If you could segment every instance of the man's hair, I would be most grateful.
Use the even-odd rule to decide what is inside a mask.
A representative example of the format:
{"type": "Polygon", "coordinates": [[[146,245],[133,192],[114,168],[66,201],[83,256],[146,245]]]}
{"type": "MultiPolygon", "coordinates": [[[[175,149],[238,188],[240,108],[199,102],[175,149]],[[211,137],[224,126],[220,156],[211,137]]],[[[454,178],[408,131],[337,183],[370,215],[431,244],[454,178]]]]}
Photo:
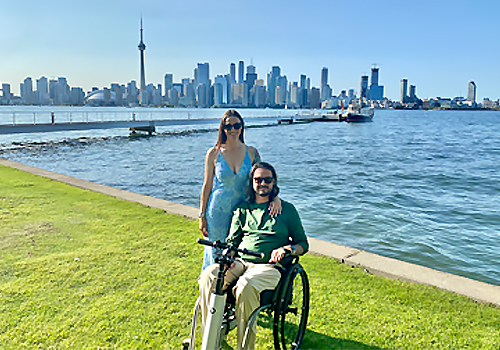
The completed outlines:
{"type": "Polygon", "coordinates": [[[278,178],[275,170],[273,166],[266,162],[256,162],[253,166],[250,172],[249,177],[249,181],[246,189],[247,201],[254,203],[256,198],[255,192],[253,188],[253,182],[254,174],[257,169],[266,169],[272,172],[272,176],[274,179],[273,189],[269,195],[269,201],[272,201],[279,193],[279,188],[277,184],[278,178]]]}

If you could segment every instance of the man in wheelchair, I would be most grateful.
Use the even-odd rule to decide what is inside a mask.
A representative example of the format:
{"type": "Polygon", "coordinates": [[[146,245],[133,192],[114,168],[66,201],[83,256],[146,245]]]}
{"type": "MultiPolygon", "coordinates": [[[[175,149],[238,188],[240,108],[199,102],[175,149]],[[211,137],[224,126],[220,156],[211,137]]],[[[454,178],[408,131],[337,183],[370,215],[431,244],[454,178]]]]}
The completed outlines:
{"type": "MultiPolygon", "coordinates": [[[[298,212],[292,204],[282,200],[282,213],[275,217],[271,217],[268,210],[269,204],[278,193],[277,176],[274,168],[269,163],[261,162],[255,164],[250,173],[247,191],[247,201],[236,207],[234,211],[227,243],[236,245],[241,249],[246,248],[247,250],[265,253],[263,258],[243,254],[240,258],[237,258],[227,272],[224,281],[225,289],[235,281],[235,285],[231,291],[236,299],[235,312],[238,325],[237,336],[237,348],[241,349],[249,317],[260,304],[260,293],[265,290],[272,290],[278,285],[281,276],[280,269],[286,255],[301,255],[308,251],[309,245],[298,212]]],[[[210,297],[219,269],[219,264],[214,264],[205,269],[199,277],[200,302],[203,328],[207,316],[210,297]]],[[[255,349],[256,325],[251,329],[244,347],[250,349],[255,349]]]]}

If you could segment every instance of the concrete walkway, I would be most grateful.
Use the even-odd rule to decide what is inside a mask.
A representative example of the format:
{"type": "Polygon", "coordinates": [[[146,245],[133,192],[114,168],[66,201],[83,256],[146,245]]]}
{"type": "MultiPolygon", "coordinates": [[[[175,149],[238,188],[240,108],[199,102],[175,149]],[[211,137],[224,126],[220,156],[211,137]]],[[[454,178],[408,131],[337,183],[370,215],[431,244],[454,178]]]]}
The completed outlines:
{"type": "MultiPolygon", "coordinates": [[[[390,278],[432,286],[466,296],[478,302],[490,303],[500,307],[500,286],[493,285],[439,271],[425,267],[370,253],[360,250],[309,237],[310,247],[310,252],[336,259],[345,264],[362,267],[370,273],[390,278]]],[[[84,189],[98,192],[128,201],[137,202],[149,207],[161,209],[166,212],[183,216],[194,219],[198,219],[198,208],[188,206],[115,188],[79,179],[69,176],[45,170],[0,158],[0,164],[54,180],[62,182],[84,189]]]]}

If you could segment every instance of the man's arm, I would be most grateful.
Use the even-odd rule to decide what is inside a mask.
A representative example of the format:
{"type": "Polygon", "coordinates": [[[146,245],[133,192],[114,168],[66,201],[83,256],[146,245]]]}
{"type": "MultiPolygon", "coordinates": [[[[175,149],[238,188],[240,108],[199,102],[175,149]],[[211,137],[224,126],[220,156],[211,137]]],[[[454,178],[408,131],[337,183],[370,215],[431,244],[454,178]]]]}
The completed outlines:
{"type": "Polygon", "coordinates": [[[295,245],[291,245],[291,244],[279,248],[272,251],[271,256],[269,262],[273,263],[274,262],[279,262],[284,257],[287,252],[291,253],[293,255],[301,255],[305,252],[301,245],[297,244],[295,245]]]}
{"type": "Polygon", "coordinates": [[[270,262],[278,262],[284,257],[287,252],[289,252],[293,255],[301,255],[307,252],[309,248],[308,240],[303,227],[298,213],[294,206],[289,203],[286,203],[287,216],[288,220],[287,227],[288,227],[289,235],[293,243],[284,246],[276,249],[272,251],[271,256],[270,262]]]}
{"type": "Polygon", "coordinates": [[[233,212],[232,218],[227,239],[226,240],[227,243],[239,246],[243,237],[242,225],[242,221],[243,217],[242,216],[244,213],[242,208],[237,207],[233,212]]]}

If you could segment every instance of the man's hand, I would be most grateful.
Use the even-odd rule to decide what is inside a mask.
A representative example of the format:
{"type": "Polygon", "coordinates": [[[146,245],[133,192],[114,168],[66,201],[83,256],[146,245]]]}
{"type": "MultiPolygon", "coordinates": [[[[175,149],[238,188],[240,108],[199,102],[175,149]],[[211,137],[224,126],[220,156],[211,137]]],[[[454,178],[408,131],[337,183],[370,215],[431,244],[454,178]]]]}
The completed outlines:
{"type": "Polygon", "coordinates": [[[270,258],[269,262],[274,263],[279,262],[286,254],[291,252],[291,250],[287,249],[283,248],[285,247],[280,247],[280,248],[273,250],[271,254],[271,258],[270,258]]]}

